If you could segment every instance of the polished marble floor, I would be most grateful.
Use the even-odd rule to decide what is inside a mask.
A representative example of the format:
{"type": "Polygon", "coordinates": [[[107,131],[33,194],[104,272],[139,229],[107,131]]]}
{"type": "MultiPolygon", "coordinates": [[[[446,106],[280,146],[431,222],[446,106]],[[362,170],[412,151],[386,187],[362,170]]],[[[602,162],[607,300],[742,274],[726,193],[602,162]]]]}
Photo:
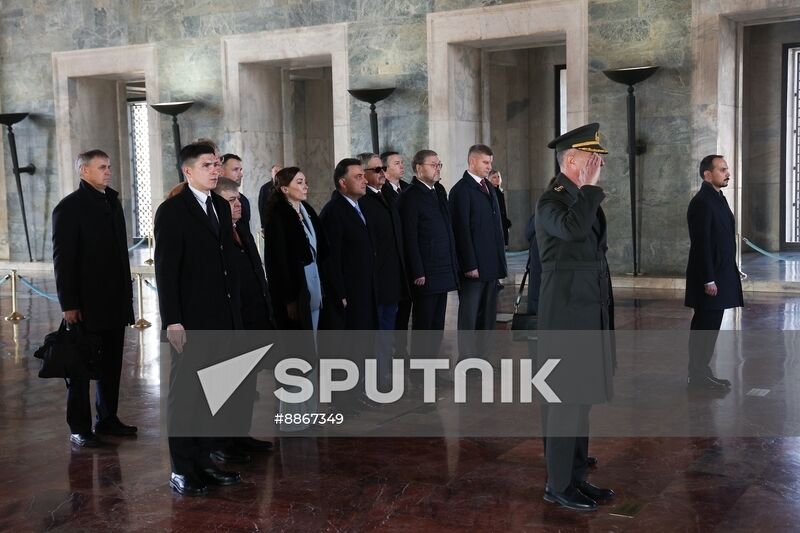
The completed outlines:
{"type": "MultiPolygon", "coordinates": [[[[800,518],[800,437],[745,438],[741,437],[594,438],[590,451],[600,459],[599,467],[590,474],[594,483],[616,489],[618,496],[595,513],[578,515],[541,500],[545,474],[539,438],[325,438],[281,437],[276,449],[242,468],[243,484],[213,491],[207,498],[195,499],[174,496],[167,485],[169,461],[159,429],[158,408],[160,395],[156,304],[153,291],[145,288],[145,317],[156,325],[141,334],[131,329],[126,339],[121,416],[141,429],[137,440],[109,438],[109,445],[99,450],[76,450],[69,445],[64,417],[64,383],[36,378],[38,363],[30,354],[61,317],[56,304],[21,288],[18,308],[29,318],[14,326],[0,320],[0,531],[207,531],[721,531],[796,531],[800,518]]],[[[684,330],[691,317],[678,292],[621,290],[617,292],[617,324],[620,329],[684,330]]],[[[724,329],[763,330],[800,329],[800,298],[756,293],[748,298],[744,309],[726,314],[724,329]]],[[[500,311],[510,312],[515,287],[509,285],[501,294],[500,311]]],[[[0,314],[9,313],[9,286],[0,286],[0,314]]],[[[53,281],[44,276],[29,278],[46,293],[53,293],[53,281]]],[[[448,327],[453,327],[457,299],[452,299],[448,327]]]]}

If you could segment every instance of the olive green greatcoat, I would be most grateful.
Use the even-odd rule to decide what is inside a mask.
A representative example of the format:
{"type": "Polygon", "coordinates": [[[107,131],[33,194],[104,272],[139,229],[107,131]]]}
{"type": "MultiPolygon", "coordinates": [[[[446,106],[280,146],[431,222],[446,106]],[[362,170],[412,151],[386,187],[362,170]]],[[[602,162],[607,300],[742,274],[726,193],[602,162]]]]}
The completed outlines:
{"type": "Polygon", "coordinates": [[[539,307],[539,330],[579,330],[583,332],[568,335],[541,332],[539,356],[544,359],[558,355],[563,359],[546,381],[566,404],[591,404],[607,402],[613,395],[612,379],[615,366],[614,344],[609,331],[613,329],[613,303],[609,270],[606,257],[607,243],[606,219],[600,204],[606,196],[601,187],[593,186],[578,187],[563,174],[558,174],[538,201],[535,218],[536,234],[542,267],[539,307]]]}

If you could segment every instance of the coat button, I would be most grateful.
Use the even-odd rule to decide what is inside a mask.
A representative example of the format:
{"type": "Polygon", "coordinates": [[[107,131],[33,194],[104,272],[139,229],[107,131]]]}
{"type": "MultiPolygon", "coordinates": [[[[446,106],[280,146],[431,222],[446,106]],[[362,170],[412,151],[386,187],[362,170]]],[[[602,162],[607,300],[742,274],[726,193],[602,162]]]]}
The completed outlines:
{"type": "Polygon", "coordinates": [[[223,250],[223,245],[220,245],[220,250],[223,250]]]}
{"type": "Polygon", "coordinates": [[[227,271],[225,270],[224,269],[223,273],[226,277],[227,275],[227,271]]]}
{"type": "Polygon", "coordinates": [[[230,293],[227,293],[227,297],[230,299],[231,298],[230,293]]]}

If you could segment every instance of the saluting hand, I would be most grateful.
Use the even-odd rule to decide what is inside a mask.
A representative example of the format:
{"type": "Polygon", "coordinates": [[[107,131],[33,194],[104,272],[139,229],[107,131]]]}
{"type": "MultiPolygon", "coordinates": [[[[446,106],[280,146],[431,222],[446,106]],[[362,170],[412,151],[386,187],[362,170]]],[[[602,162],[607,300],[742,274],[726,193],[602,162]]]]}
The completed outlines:
{"type": "Polygon", "coordinates": [[[586,165],[581,170],[579,176],[580,186],[588,185],[596,185],[599,180],[600,172],[601,168],[604,164],[602,157],[595,153],[592,153],[589,157],[586,165]]]}

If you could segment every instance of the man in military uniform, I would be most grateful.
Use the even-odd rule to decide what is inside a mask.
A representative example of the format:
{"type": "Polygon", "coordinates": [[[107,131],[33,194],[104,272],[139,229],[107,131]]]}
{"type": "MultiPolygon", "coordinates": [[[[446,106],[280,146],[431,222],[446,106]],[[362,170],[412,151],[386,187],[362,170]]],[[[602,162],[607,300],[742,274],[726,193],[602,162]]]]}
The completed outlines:
{"type": "Polygon", "coordinates": [[[539,311],[540,342],[538,356],[548,358],[551,346],[565,354],[558,369],[553,372],[556,385],[551,384],[556,393],[567,392],[560,401],[546,406],[542,424],[546,440],[545,456],[548,475],[544,499],[577,511],[590,511],[598,508],[595,500],[613,497],[614,491],[593,486],[586,479],[588,444],[588,417],[591,404],[607,402],[612,396],[613,348],[608,331],[613,329],[613,310],[610,279],[606,257],[607,244],[606,221],[600,205],[606,195],[598,183],[606,151],[599,143],[599,124],[595,123],[577,128],[551,141],[547,147],[555,149],[560,170],[537,203],[535,226],[542,268],[539,311]],[[564,347],[580,333],[567,337],[557,334],[561,330],[580,330],[598,341],[587,351],[572,353],[564,347]],[[556,387],[561,376],[564,387],[556,387]]]}

